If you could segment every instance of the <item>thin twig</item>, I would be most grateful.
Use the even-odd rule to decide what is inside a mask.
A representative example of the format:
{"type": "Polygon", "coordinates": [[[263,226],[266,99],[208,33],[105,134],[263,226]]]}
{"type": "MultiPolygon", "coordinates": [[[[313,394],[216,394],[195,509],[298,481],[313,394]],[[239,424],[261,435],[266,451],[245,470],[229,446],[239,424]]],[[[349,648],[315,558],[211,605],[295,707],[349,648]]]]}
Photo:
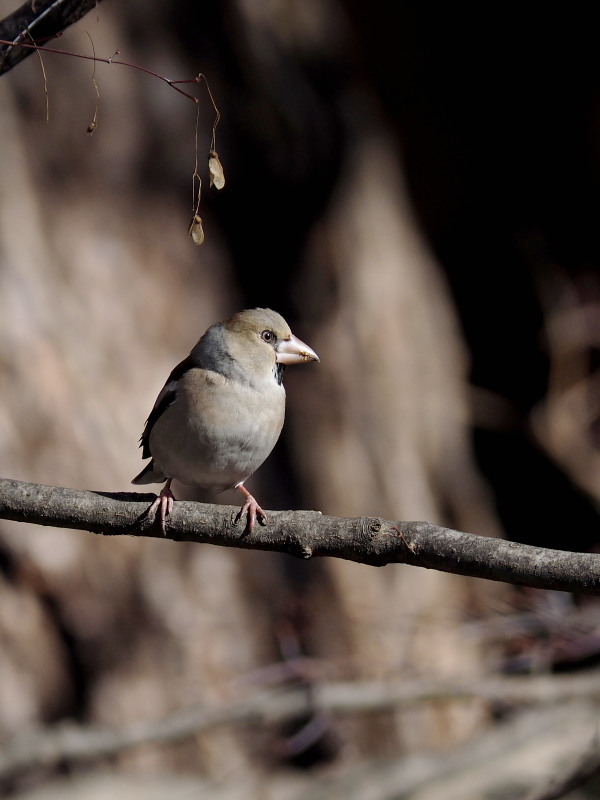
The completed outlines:
{"type": "Polygon", "coordinates": [[[198,98],[179,88],[178,83],[201,82],[195,79],[183,81],[178,81],[167,78],[154,71],[134,63],[123,61],[115,60],[113,56],[106,58],[59,49],[27,44],[21,42],[15,43],[0,39],[0,45],[13,45],[43,52],[79,58],[92,61],[111,65],[113,64],[128,67],[144,73],[160,80],[172,87],[174,90],[196,103],[200,103],[198,98]]]}
{"type": "MultiPolygon", "coordinates": [[[[95,78],[96,68],[96,62],[93,63],[92,81],[96,92],[96,102],[94,114],[92,122],[88,126],[87,131],[90,135],[96,129],[99,111],[100,95],[98,84],[95,78]]],[[[88,31],[85,31],[90,41],[94,58],[95,56],[95,48],[93,40],[88,31]]]]}
{"type": "Polygon", "coordinates": [[[199,73],[195,78],[172,81],[172,84],[180,84],[199,83],[204,82],[215,113],[215,117],[213,125],[211,144],[210,150],[216,150],[216,129],[220,120],[220,113],[213,96],[207,78],[203,73],[199,73]]]}
{"type": "Polygon", "coordinates": [[[26,31],[32,41],[38,56],[40,64],[43,77],[44,85],[44,89],[46,104],[46,119],[47,125],[49,122],[49,97],[48,88],[47,77],[41,53],[40,54],[39,49],[36,45],[28,27],[26,31]]]}
{"type": "Polygon", "coordinates": [[[195,157],[194,170],[192,178],[192,207],[193,211],[192,215],[193,221],[199,213],[199,209],[201,198],[202,180],[198,172],[198,145],[199,117],[200,107],[198,103],[196,110],[195,139],[195,157]]]}

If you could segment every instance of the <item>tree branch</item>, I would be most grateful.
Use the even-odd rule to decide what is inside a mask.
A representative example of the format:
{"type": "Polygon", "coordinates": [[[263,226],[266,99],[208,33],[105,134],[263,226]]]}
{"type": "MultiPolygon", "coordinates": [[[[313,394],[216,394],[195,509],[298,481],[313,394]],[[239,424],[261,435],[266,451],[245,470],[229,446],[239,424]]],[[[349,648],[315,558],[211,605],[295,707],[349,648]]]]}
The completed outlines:
{"type": "MultiPolygon", "coordinates": [[[[399,522],[376,518],[340,518],[323,515],[316,511],[269,511],[267,526],[257,525],[249,536],[245,534],[242,522],[236,524],[237,507],[178,501],[168,522],[166,537],[175,541],[187,541],[248,549],[276,551],[302,558],[321,556],[335,557],[375,566],[400,563],[464,575],[547,589],[600,594],[600,555],[569,552],[538,548],[518,543],[464,533],[424,522],[399,522]]],[[[85,530],[106,535],[140,535],[162,538],[161,530],[144,514],[154,495],[134,493],[108,493],[78,490],[0,479],[0,518],[51,526],[85,530]]]]}
{"type": "Polygon", "coordinates": [[[19,42],[25,41],[31,44],[42,44],[59,35],[67,28],[97,6],[100,0],[28,0],[14,12],[0,21],[0,39],[8,40],[14,44],[0,46],[0,75],[4,74],[34,52],[33,49],[15,46],[19,42]]]}

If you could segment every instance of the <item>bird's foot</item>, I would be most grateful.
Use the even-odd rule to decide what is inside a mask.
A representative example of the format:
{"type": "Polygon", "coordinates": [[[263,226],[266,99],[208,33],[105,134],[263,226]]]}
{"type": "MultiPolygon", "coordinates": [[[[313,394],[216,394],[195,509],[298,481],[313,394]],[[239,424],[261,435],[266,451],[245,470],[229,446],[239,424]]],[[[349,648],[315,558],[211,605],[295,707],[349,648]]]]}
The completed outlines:
{"type": "Polygon", "coordinates": [[[247,515],[247,523],[245,533],[249,535],[254,527],[258,518],[261,524],[267,523],[267,516],[253,496],[241,483],[236,487],[246,498],[244,504],[236,516],[235,520],[236,524],[244,515],[247,515]]]}
{"type": "Polygon", "coordinates": [[[160,525],[163,536],[166,535],[166,517],[170,515],[173,509],[174,501],[174,496],[170,488],[171,483],[171,479],[169,479],[159,494],[146,512],[145,517],[151,517],[157,514],[157,510],[160,509],[158,516],[160,520],[160,525]]]}

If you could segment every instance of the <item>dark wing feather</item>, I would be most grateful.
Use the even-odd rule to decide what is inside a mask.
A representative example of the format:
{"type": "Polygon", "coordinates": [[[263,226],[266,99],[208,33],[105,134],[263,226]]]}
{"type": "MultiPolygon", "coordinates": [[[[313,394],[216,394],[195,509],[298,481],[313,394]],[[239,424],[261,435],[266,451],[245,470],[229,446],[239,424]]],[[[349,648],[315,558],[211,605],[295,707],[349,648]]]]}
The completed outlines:
{"type": "Polygon", "coordinates": [[[142,454],[143,459],[152,456],[150,449],[149,440],[152,429],[155,423],[168,407],[175,401],[177,394],[177,388],[179,379],[189,370],[198,366],[197,361],[190,356],[188,356],[173,369],[159,395],[146,422],[140,441],[140,445],[143,449],[142,454]]]}

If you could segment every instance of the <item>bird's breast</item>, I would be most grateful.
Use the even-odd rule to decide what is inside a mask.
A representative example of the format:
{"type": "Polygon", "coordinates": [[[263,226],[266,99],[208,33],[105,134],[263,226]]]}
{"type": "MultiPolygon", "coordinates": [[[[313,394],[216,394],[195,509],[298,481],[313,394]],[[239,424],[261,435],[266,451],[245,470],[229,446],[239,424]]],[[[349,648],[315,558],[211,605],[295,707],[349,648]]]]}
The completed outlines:
{"type": "Polygon", "coordinates": [[[248,383],[233,381],[215,373],[202,370],[192,370],[180,381],[175,402],[165,411],[152,430],[150,437],[150,449],[155,460],[165,474],[185,484],[220,490],[233,486],[251,475],[268,456],[278,439],[283,425],[285,409],[285,390],[274,381],[265,384],[262,390],[248,383]]]}

